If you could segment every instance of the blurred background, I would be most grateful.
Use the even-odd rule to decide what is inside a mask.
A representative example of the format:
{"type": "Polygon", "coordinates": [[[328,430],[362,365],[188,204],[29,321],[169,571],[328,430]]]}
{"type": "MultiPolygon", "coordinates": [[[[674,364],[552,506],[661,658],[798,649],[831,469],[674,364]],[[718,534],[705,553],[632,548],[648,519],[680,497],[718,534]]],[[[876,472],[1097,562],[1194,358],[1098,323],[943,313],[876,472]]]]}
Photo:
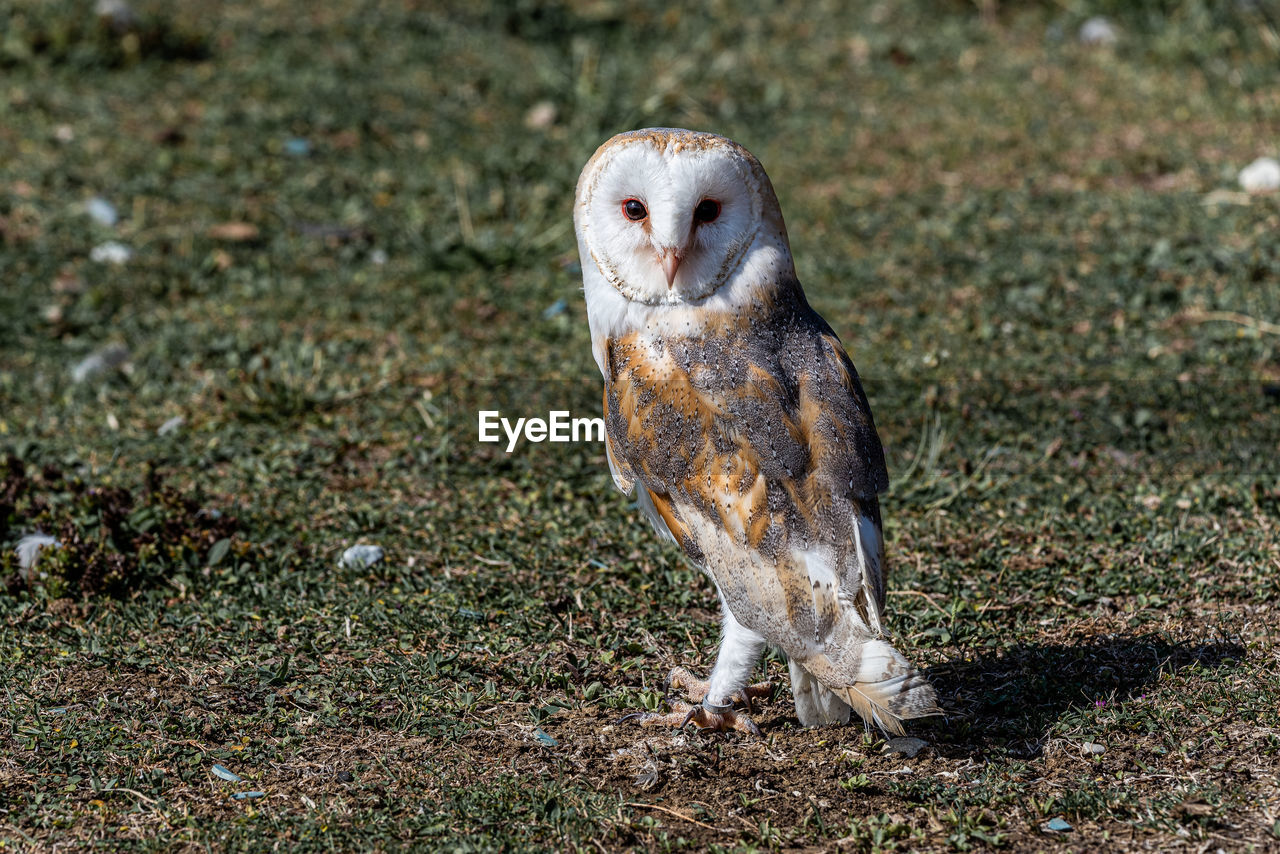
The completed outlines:
{"type": "MultiPolygon", "coordinates": [[[[888,450],[893,488],[884,505],[894,568],[895,622],[967,725],[934,735],[947,757],[983,755],[1007,774],[1049,755],[1045,740],[1133,726],[1115,698],[1160,696],[1158,734],[1112,744],[1107,763],[1179,748],[1194,709],[1224,703],[1238,721],[1274,715],[1275,676],[1258,662],[1229,672],[1258,686],[1228,700],[1205,673],[1272,648],[1240,616],[1196,609],[1208,602],[1274,608],[1280,387],[1280,43],[1280,9],[1273,0],[742,2],[679,8],[656,2],[165,2],[146,0],[17,0],[0,7],[0,506],[1,656],[31,693],[10,701],[10,718],[39,731],[9,743],[27,762],[8,782],[63,793],[40,806],[10,804],[10,822],[33,840],[89,831],[105,779],[163,805],[113,798],[105,809],[143,840],[175,821],[197,843],[215,831],[171,807],[218,822],[240,809],[206,791],[209,762],[256,770],[255,786],[293,798],[228,830],[246,846],[263,830],[369,845],[352,814],[394,834],[432,830],[483,846],[676,840],[598,792],[641,798],[628,771],[597,779],[552,762],[515,769],[503,801],[462,793],[470,774],[493,774],[538,731],[552,740],[661,700],[654,680],[673,662],[703,664],[716,636],[709,589],[614,493],[598,445],[480,446],[476,411],[599,413],[599,374],[590,356],[571,212],[576,175],[598,145],[617,131],[656,125],[710,130],[736,139],[761,159],[782,201],[801,282],[857,362],[888,450]],[[127,687],[152,685],[174,716],[134,727],[141,754],[113,747],[110,719],[150,720],[127,687]],[[74,726],[55,733],[41,709],[107,702],[74,726]],[[291,791],[319,799],[308,780],[355,806],[307,812],[291,791]],[[480,731],[510,732],[512,741],[471,742],[466,764],[442,746],[480,731]],[[376,744],[416,738],[401,764],[376,744]],[[1169,681],[1133,661],[1171,660],[1169,681]],[[378,545],[380,555],[341,559],[353,544],[378,545]],[[380,780],[377,796],[335,774],[380,780]]],[[[866,809],[879,814],[956,808],[944,828],[881,821],[884,845],[1022,838],[1049,817],[1205,835],[1204,815],[1256,840],[1272,839],[1255,784],[1211,773],[1203,787],[1166,803],[1133,782],[1093,785],[1067,809],[1035,781],[999,810],[940,791],[875,789],[866,809]]],[[[792,836],[747,835],[740,844],[830,844],[800,812],[792,836]]]]}

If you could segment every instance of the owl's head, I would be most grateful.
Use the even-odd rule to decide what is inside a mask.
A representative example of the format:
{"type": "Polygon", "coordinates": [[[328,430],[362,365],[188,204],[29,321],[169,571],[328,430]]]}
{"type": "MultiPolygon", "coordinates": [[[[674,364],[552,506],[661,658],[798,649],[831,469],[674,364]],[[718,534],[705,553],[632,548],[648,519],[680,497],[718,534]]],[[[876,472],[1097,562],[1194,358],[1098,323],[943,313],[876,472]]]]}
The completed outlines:
{"type": "Polygon", "coordinates": [[[732,139],[680,129],[654,128],[619,134],[602,145],[584,168],[577,187],[575,221],[584,270],[590,275],[592,264],[602,277],[629,300],[652,305],[690,303],[707,297],[741,277],[795,278],[785,228],[774,190],[757,159],[732,139]]]}

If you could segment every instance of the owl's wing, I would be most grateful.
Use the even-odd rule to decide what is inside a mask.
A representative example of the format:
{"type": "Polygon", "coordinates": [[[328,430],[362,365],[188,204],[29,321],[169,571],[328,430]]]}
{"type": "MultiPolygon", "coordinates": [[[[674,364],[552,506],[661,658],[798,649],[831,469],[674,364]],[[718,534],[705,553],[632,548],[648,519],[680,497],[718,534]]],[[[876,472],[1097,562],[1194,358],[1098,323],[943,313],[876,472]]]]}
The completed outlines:
{"type": "Polygon", "coordinates": [[[712,576],[737,619],[785,648],[821,645],[834,640],[849,611],[870,632],[879,634],[884,597],[878,494],[888,483],[883,454],[857,374],[834,332],[805,305],[782,323],[756,323],[740,337],[655,341],[634,335],[609,340],[605,395],[608,450],[616,480],[640,486],[640,503],[654,524],[712,576]]]}
{"type": "MultiPolygon", "coordinates": [[[[606,430],[605,445],[608,466],[616,487],[622,492],[629,496],[633,493],[635,485],[635,475],[630,466],[620,462],[613,449],[613,445],[606,430]]],[[[604,397],[604,412],[609,412],[609,398],[608,387],[606,386],[604,397]]]]}

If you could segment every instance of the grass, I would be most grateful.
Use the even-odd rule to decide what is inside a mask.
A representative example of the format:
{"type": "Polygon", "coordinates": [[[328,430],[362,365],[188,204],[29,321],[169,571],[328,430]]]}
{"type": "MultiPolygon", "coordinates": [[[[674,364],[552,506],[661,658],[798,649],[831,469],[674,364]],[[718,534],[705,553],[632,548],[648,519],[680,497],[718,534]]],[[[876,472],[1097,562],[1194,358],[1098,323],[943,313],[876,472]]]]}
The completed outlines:
{"type": "MultiPolygon", "coordinates": [[[[559,850],[1269,850],[1280,844],[1277,619],[1280,615],[1280,470],[1278,463],[1280,200],[1235,193],[1238,168],[1280,146],[1275,4],[990,4],[817,5],[806,17],[771,3],[677,11],[656,3],[137,3],[135,22],[114,30],[68,0],[26,0],[0,14],[0,355],[1,547],[0,848],[559,850]],[[912,728],[930,746],[913,760],[892,756],[864,729],[800,730],[784,689],[759,717],[765,741],[634,729],[618,718],[660,704],[660,679],[674,663],[706,668],[717,638],[712,591],[613,489],[598,445],[479,445],[477,410],[596,415],[600,387],[586,332],[569,206],[577,173],[596,145],[616,131],[649,124],[695,127],[731,135],[760,156],[781,196],[802,282],[858,362],[888,451],[891,629],[936,684],[949,716],[912,728]],[[69,542],[24,579],[11,548],[37,527],[69,542]],[[1113,49],[1076,45],[1075,28],[1096,11],[1112,14],[1122,38],[1113,49]],[[128,348],[125,362],[76,383],[71,368],[107,348],[128,348]],[[358,541],[383,545],[387,559],[369,568],[339,566],[341,551],[358,541]],[[107,239],[134,250],[120,267],[89,259],[107,239]],[[114,226],[85,215],[95,195],[120,211],[114,226]]],[[[770,657],[764,674],[782,683],[786,667],[770,657]]]]}

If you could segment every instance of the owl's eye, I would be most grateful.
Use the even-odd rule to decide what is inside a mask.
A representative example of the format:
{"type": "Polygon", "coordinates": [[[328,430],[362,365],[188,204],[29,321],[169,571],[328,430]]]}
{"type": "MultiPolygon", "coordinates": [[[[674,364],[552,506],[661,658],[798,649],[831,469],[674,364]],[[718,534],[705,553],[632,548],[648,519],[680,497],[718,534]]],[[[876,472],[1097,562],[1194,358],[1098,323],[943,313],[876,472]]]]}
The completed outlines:
{"type": "Polygon", "coordinates": [[[697,206],[694,211],[694,221],[697,223],[710,223],[717,219],[721,211],[721,206],[719,202],[713,199],[704,199],[697,206]]]}
{"type": "Polygon", "coordinates": [[[624,201],[622,204],[624,214],[630,221],[640,221],[646,218],[648,214],[646,207],[637,199],[632,198],[624,201]]]}

